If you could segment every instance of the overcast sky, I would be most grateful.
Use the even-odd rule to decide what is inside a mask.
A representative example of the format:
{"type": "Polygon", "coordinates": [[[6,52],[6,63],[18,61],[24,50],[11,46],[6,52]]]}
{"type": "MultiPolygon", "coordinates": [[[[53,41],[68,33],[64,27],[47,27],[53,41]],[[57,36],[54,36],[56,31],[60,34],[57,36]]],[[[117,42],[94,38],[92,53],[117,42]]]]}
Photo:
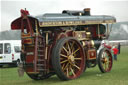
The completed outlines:
{"type": "Polygon", "coordinates": [[[118,23],[119,22],[128,21],[128,0],[16,0],[18,1],[12,0],[3,0],[0,2],[1,6],[0,8],[1,14],[0,12],[1,16],[0,31],[11,30],[10,25],[13,20],[19,17],[20,17],[20,9],[24,9],[25,8],[29,11],[30,15],[34,16],[46,13],[61,13],[63,9],[64,10],[83,10],[85,8],[91,8],[91,14],[94,15],[111,15],[116,17],[118,23]]]}

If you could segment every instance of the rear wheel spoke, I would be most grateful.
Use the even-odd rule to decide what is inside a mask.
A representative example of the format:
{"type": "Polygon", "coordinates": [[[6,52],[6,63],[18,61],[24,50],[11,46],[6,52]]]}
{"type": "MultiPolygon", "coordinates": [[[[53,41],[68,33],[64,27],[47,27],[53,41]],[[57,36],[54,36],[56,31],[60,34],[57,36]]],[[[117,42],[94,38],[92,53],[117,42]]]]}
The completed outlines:
{"type": "Polygon", "coordinates": [[[74,71],[70,65],[70,69],[73,75],[76,76],[75,72],[74,71]]]}
{"type": "Polygon", "coordinates": [[[71,54],[71,49],[68,42],[67,43],[67,44],[69,52],[67,53],[71,54]]]}
{"type": "Polygon", "coordinates": [[[60,54],[60,56],[67,58],[67,56],[63,54],[60,54]]]}
{"type": "Polygon", "coordinates": [[[67,54],[68,54],[68,53],[67,49],[63,46],[63,48],[67,54]]]}
{"type": "Polygon", "coordinates": [[[76,68],[80,70],[80,66],[79,68],[77,65],[74,65],[76,68]]]}
{"type": "Polygon", "coordinates": [[[73,58],[76,60],[82,60],[82,58],[73,58]]]}
{"type": "Polygon", "coordinates": [[[69,60],[65,60],[60,62],[61,64],[67,62],[69,60]]]}
{"type": "Polygon", "coordinates": [[[66,69],[67,67],[68,69],[69,63],[67,63],[63,69],[64,72],[66,69]]]}
{"type": "Polygon", "coordinates": [[[79,48],[73,52],[72,55],[76,53],[76,52],[80,50],[80,48],[79,48]]]}
{"type": "Polygon", "coordinates": [[[71,46],[72,53],[74,49],[73,50],[74,47],[74,43],[76,42],[73,42],[71,46]]]}
{"type": "Polygon", "coordinates": [[[67,70],[67,75],[69,78],[69,72],[67,67],[66,72],[67,70]]]}
{"type": "Polygon", "coordinates": [[[62,65],[62,71],[64,68],[65,64],[62,65]]]}

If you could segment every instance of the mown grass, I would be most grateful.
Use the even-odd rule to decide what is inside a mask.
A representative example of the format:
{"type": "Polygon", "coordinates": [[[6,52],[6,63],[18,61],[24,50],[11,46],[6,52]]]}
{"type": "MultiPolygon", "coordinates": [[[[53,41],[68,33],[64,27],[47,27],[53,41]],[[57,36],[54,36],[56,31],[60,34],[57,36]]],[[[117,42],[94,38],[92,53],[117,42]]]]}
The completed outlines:
{"type": "Polygon", "coordinates": [[[45,80],[35,81],[31,79],[25,74],[24,77],[19,77],[17,73],[17,68],[0,68],[0,85],[128,85],[128,47],[124,47],[121,49],[121,53],[122,54],[118,55],[118,61],[114,61],[113,63],[113,67],[111,72],[107,73],[101,73],[97,65],[96,67],[87,69],[81,76],[80,78],[73,80],[68,81],[64,81],[58,80],[60,79],[56,76],[52,76],[51,78],[45,80]]]}

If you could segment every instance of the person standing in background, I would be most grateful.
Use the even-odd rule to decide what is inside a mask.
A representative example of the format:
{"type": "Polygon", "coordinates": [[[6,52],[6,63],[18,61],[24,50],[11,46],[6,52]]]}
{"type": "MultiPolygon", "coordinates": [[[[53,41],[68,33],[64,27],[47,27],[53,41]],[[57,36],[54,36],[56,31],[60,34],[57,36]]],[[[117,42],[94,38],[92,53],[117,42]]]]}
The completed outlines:
{"type": "Polygon", "coordinates": [[[120,50],[121,46],[119,42],[118,44],[118,54],[120,54],[120,50]]]}
{"type": "Polygon", "coordinates": [[[112,48],[114,56],[114,60],[118,61],[117,60],[117,58],[118,50],[115,45],[113,49],[112,48]]]}

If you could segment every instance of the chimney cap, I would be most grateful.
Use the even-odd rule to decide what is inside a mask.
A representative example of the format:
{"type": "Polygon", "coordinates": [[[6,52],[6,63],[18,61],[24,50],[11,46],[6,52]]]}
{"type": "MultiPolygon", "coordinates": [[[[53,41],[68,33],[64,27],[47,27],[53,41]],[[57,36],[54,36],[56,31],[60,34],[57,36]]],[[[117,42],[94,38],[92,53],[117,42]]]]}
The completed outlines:
{"type": "Polygon", "coordinates": [[[84,11],[90,11],[90,8],[85,8],[84,11]]]}

